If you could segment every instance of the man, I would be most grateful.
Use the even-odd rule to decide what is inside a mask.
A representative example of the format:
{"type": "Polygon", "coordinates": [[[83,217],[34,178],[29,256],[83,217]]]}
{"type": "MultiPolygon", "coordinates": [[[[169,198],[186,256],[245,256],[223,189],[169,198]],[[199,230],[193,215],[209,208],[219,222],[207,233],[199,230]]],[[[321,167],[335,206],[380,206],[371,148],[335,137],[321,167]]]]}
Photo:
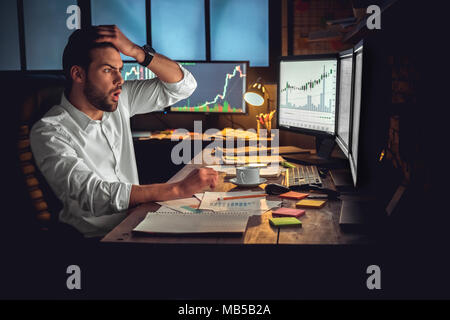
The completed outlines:
{"type": "Polygon", "coordinates": [[[60,103],[49,110],[43,118],[34,125],[31,131],[31,146],[36,163],[55,193],[64,205],[59,217],[61,221],[73,226],[87,237],[101,236],[107,233],[125,217],[125,210],[140,203],[188,197],[209,187],[214,188],[217,182],[217,172],[211,169],[204,168],[196,170],[180,182],[168,184],[139,185],[137,170],[130,126],[130,119],[133,115],[159,110],[190,96],[196,87],[196,81],[190,73],[177,63],[149,49],[140,47],[133,43],[115,26],[99,26],[85,29],[76,30],[70,37],[63,54],[63,68],[69,83],[60,103]],[[120,56],[120,52],[135,59],[156,74],[157,78],[143,81],[123,81],[121,74],[123,63],[120,56]]]}

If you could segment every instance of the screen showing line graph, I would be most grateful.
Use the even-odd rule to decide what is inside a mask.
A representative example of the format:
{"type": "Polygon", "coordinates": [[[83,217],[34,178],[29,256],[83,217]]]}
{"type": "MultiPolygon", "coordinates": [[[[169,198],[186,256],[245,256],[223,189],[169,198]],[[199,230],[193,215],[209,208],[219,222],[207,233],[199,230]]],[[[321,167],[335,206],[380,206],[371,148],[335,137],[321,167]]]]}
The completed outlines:
{"type": "Polygon", "coordinates": [[[279,95],[279,127],[314,130],[331,134],[335,133],[336,86],[337,66],[337,59],[331,58],[329,59],[305,60],[285,60],[280,61],[280,76],[278,93],[279,95]]]}
{"type": "MultiPolygon", "coordinates": [[[[197,82],[197,87],[193,94],[188,98],[180,101],[172,106],[170,110],[174,112],[202,112],[225,113],[246,113],[245,102],[243,98],[246,89],[247,69],[247,63],[243,62],[180,62],[181,65],[192,73],[197,82]]],[[[156,77],[156,75],[147,68],[145,68],[137,63],[125,62],[122,71],[122,76],[125,81],[130,80],[144,80],[156,77]]]]}
{"type": "Polygon", "coordinates": [[[137,63],[129,62],[124,62],[124,64],[122,70],[122,76],[125,81],[130,80],[145,80],[154,78],[157,76],[149,69],[144,67],[137,63]]]}
{"type": "Polygon", "coordinates": [[[188,98],[177,103],[171,107],[171,111],[180,112],[207,112],[230,113],[245,113],[245,102],[243,98],[246,88],[247,68],[247,64],[242,62],[222,62],[218,63],[196,62],[194,63],[183,63],[183,66],[192,73],[197,82],[197,87],[193,94],[188,98]]]}

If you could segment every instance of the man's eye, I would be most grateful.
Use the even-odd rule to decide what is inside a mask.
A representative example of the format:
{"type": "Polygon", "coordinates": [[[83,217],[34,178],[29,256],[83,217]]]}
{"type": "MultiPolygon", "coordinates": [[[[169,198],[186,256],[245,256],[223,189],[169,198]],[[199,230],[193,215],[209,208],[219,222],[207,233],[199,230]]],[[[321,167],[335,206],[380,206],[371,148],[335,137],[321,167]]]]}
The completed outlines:
{"type": "Polygon", "coordinates": [[[106,73],[108,73],[112,70],[108,68],[104,69],[105,74],[106,73]]]}

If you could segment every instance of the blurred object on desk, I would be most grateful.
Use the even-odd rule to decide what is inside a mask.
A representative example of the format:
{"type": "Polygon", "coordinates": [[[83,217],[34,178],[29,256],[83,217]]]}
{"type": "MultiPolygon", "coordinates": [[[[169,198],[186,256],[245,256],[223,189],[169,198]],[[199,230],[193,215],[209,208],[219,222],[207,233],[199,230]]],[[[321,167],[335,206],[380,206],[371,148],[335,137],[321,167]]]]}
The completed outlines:
{"type": "Polygon", "coordinates": [[[241,156],[253,154],[262,153],[266,152],[268,154],[281,154],[279,155],[286,154],[309,153],[312,151],[309,149],[303,149],[298,147],[292,146],[281,146],[276,148],[272,147],[258,146],[244,146],[246,147],[234,148],[216,147],[214,151],[216,154],[220,153],[228,155],[236,155],[241,156]]]}
{"type": "Polygon", "coordinates": [[[284,160],[281,156],[277,155],[269,156],[260,156],[256,155],[252,156],[231,156],[223,155],[221,161],[225,164],[229,165],[238,164],[261,163],[278,163],[284,161],[284,160]]]}
{"type": "Polygon", "coordinates": [[[151,134],[151,131],[132,131],[132,137],[135,138],[150,138],[151,134]]]}
{"type": "MultiPolygon", "coordinates": [[[[264,167],[260,169],[260,175],[261,177],[270,178],[275,178],[281,175],[281,167],[277,166],[272,167],[270,166],[268,167],[264,167]]],[[[236,175],[236,168],[235,166],[213,165],[209,165],[211,166],[207,166],[207,167],[226,174],[226,177],[235,177],[236,175]]]]}

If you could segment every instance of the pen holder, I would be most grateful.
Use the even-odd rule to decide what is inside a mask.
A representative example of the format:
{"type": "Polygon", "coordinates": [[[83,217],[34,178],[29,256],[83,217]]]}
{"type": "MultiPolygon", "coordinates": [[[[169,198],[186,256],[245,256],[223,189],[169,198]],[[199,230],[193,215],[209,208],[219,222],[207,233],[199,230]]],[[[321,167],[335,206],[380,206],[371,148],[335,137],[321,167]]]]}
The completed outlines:
{"type": "Polygon", "coordinates": [[[266,123],[265,124],[267,132],[267,138],[270,138],[271,136],[271,122],[270,120],[266,123]]]}
{"type": "Polygon", "coordinates": [[[258,138],[260,135],[260,130],[262,124],[265,129],[266,129],[267,133],[266,137],[269,138],[271,138],[271,121],[273,116],[275,112],[275,110],[274,110],[269,113],[265,114],[261,113],[258,115],[256,115],[257,127],[257,132],[258,138]]]}

